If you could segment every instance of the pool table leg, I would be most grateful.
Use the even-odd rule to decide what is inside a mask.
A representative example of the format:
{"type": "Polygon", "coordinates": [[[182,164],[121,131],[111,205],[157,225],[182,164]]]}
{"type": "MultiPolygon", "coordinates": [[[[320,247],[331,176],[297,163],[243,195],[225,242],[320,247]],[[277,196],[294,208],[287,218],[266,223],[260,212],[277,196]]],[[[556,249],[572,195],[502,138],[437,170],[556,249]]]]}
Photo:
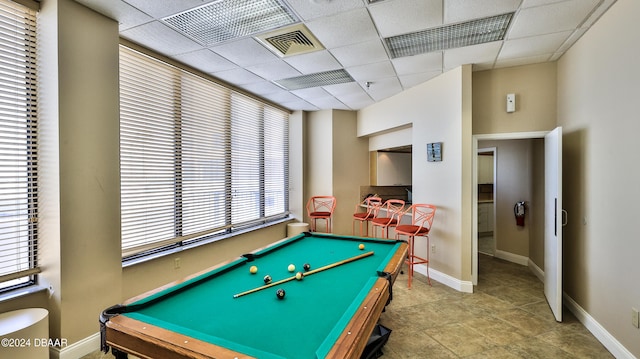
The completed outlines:
{"type": "Polygon", "coordinates": [[[117,349],[112,347],[111,350],[113,356],[117,359],[128,359],[128,354],[117,349]]]}

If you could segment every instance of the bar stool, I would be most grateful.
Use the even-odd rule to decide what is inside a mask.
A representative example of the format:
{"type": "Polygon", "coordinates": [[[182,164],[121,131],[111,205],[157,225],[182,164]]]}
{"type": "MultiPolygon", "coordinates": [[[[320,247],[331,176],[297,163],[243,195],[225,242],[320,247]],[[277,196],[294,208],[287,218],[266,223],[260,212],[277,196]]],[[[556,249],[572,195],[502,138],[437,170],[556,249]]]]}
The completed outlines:
{"type": "Polygon", "coordinates": [[[315,233],[316,229],[316,222],[318,219],[322,219],[326,221],[326,232],[331,234],[331,222],[333,213],[336,206],[336,198],[333,196],[313,196],[308,200],[306,207],[308,215],[311,221],[310,226],[310,230],[315,233]]]}
{"type": "Polygon", "coordinates": [[[405,201],[397,199],[389,199],[382,204],[377,216],[371,220],[372,225],[374,230],[374,238],[376,233],[375,227],[380,227],[384,236],[383,238],[388,238],[388,231],[390,227],[395,227],[399,222],[401,217],[400,216],[405,204],[405,201]],[[384,217],[380,217],[382,212],[386,213],[384,217]]]}
{"type": "Polygon", "coordinates": [[[409,237],[408,241],[409,245],[408,255],[405,263],[409,265],[408,284],[408,288],[411,288],[412,278],[415,264],[426,264],[427,270],[427,277],[429,285],[431,286],[429,271],[429,252],[430,244],[429,235],[436,210],[435,206],[427,204],[412,204],[403,214],[411,212],[411,224],[397,225],[395,229],[396,231],[396,239],[399,239],[399,236],[404,235],[409,237]],[[416,236],[426,237],[427,241],[427,249],[426,258],[421,256],[415,255],[415,248],[414,244],[416,236]]]}
{"type": "Polygon", "coordinates": [[[360,230],[359,235],[362,236],[363,224],[367,227],[365,227],[366,232],[365,236],[368,236],[368,223],[377,215],[381,205],[382,205],[382,199],[378,197],[372,197],[365,198],[362,202],[356,205],[355,212],[353,215],[352,230],[352,235],[355,235],[355,224],[357,220],[360,225],[360,230]],[[366,209],[366,212],[361,212],[363,205],[366,209]]]}

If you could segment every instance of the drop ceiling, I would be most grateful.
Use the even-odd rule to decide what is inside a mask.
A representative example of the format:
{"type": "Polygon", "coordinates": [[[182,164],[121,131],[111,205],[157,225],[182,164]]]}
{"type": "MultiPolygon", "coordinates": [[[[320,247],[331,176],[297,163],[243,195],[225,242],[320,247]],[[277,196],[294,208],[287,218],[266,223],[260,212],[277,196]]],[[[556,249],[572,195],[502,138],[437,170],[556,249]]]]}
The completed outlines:
{"type": "Polygon", "coordinates": [[[555,61],[593,25],[616,0],[317,0],[77,0],[75,1],[118,21],[121,37],[168,57],[288,109],[311,111],[326,109],[357,110],[394,95],[464,64],[472,64],[475,71],[555,61]],[[426,45],[416,54],[398,55],[389,40],[410,37],[430,38],[435,33],[457,33],[468,24],[480,23],[484,19],[489,19],[491,29],[482,30],[469,41],[446,41],[457,46],[426,45]],[[256,9],[260,11],[252,18],[260,20],[259,24],[231,23],[233,17],[256,9]],[[503,30],[492,28],[498,17],[507,24],[503,30]],[[496,33],[499,37],[476,40],[490,32],[496,33]],[[216,26],[230,26],[221,33],[216,26]],[[209,24],[210,20],[218,20],[221,24],[209,24]],[[308,79],[317,82],[299,83],[308,79]]]}

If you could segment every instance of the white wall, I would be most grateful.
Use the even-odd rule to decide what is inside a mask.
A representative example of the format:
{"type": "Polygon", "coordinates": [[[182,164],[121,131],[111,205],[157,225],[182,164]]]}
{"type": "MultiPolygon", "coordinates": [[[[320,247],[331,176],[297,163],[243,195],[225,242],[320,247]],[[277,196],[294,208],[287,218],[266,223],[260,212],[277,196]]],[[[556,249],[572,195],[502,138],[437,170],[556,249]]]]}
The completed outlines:
{"type": "Polygon", "coordinates": [[[570,218],[564,233],[565,252],[564,291],[636,357],[640,357],[640,329],[631,326],[631,307],[640,308],[640,265],[640,245],[638,226],[640,195],[640,169],[638,165],[638,137],[640,133],[638,98],[640,91],[640,45],[637,28],[640,18],[640,2],[636,0],[618,0],[608,11],[558,62],[558,123],[563,126],[563,143],[564,205],[570,218]]]}
{"type": "MultiPolygon", "coordinates": [[[[470,65],[450,71],[426,83],[419,85],[391,98],[381,101],[358,112],[358,135],[363,136],[377,135],[398,129],[405,130],[407,125],[412,124],[412,174],[413,202],[418,203],[430,203],[438,207],[434,222],[431,238],[432,245],[436,244],[436,253],[431,255],[431,267],[461,283],[470,280],[470,264],[471,162],[471,120],[470,116],[471,72],[470,65]],[[426,143],[443,142],[443,162],[427,162],[426,143]]],[[[416,252],[426,252],[426,245],[418,240],[416,244],[416,252]]]]}

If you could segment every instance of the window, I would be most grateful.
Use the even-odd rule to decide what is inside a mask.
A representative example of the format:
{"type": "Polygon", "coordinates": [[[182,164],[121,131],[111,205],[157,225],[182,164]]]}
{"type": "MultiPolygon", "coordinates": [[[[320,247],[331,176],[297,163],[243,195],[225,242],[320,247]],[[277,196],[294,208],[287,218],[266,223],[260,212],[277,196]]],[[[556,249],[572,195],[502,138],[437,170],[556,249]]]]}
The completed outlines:
{"type": "Polygon", "coordinates": [[[208,238],[226,235],[288,216],[288,113],[235,91],[121,45],[120,57],[121,191],[122,247],[125,258],[208,238]]]}
{"type": "Polygon", "coordinates": [[[39,271],[37,267],[37,157],[36,60],[36,15],[35,11],[11,2],[3,0],[0,3],[0,291],[6,290],[34,283],[36,275],[39,271]]]}

